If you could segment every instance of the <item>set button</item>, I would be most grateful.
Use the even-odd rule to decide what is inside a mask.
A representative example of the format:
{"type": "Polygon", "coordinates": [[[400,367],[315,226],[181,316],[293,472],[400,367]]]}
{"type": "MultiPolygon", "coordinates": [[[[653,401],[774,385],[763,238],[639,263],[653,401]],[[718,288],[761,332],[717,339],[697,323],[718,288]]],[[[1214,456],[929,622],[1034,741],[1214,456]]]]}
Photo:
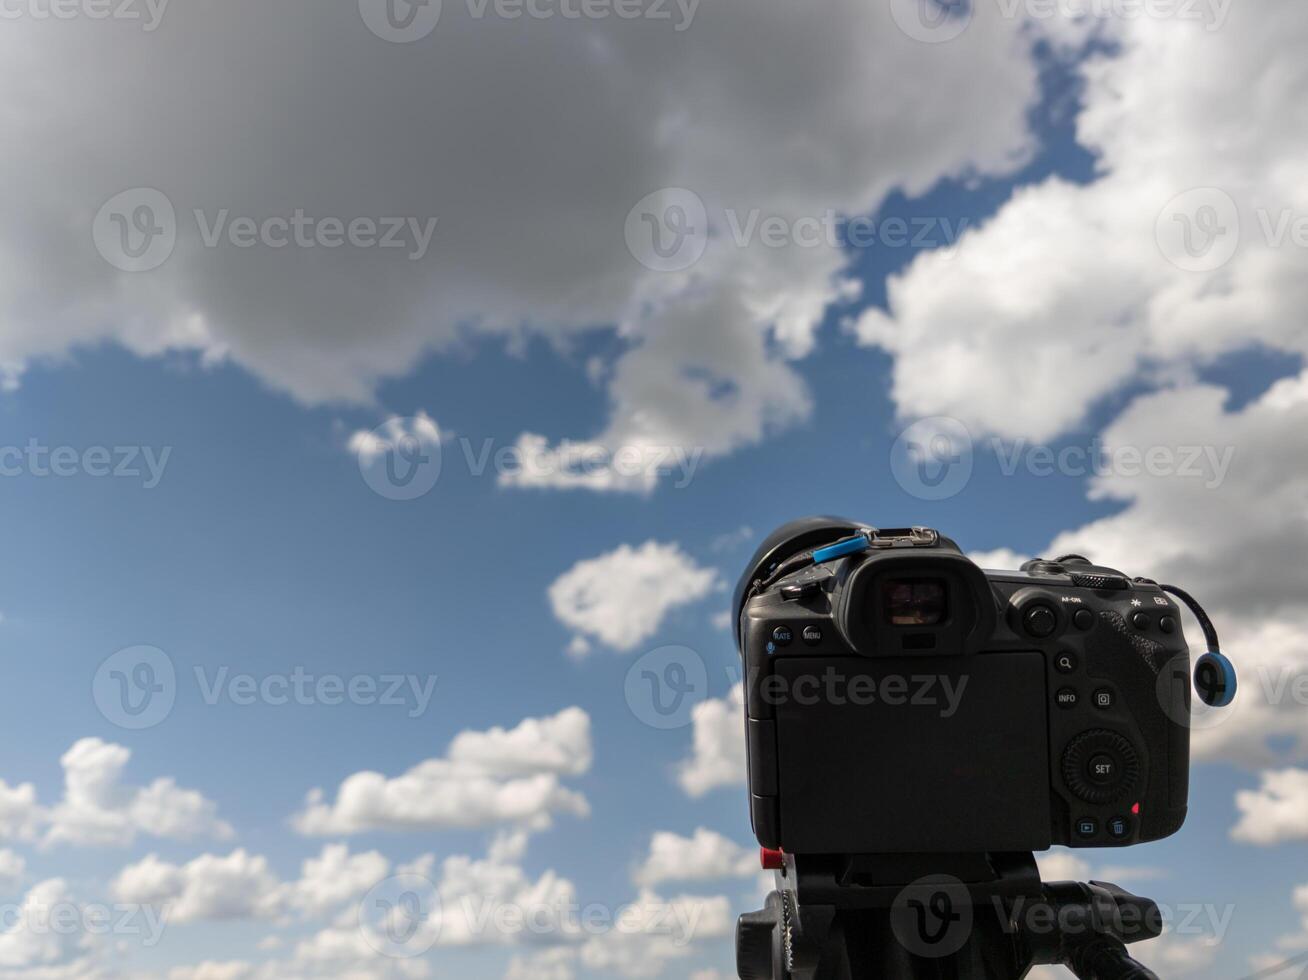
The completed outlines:
{"type": "Polygon", "coordinates": [[[1109,755],[1101,753],[1092,757],[1087,765],[1086,774],[1090,781],[1099,785],[1109,785],[1117,780],[1119,772],[1119,764],[1117,760],[1109,755]]]}

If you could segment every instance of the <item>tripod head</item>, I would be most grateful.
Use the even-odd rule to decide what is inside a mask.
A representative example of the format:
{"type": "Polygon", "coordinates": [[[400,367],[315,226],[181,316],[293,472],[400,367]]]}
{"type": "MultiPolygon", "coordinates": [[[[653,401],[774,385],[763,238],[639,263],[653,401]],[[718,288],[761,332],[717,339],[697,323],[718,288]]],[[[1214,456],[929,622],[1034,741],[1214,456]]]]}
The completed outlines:
{"type": "Polygon", "coordinates": [[[787,857],[777,880],[781,888],[769,896],[765,909],[740,917],[737,934],[738,970],[741,980],[864,980],[883,977],[932,980],[1018,980],[1035,964],[1062,964],[1083,980],[1158,980],[1156,975],[1127,956],[1125,944],[1159,936],[1162,919],[1156,904],[1107,883],[1042,882],[1030,852],[964,855],[878,855],[787,857]]]}

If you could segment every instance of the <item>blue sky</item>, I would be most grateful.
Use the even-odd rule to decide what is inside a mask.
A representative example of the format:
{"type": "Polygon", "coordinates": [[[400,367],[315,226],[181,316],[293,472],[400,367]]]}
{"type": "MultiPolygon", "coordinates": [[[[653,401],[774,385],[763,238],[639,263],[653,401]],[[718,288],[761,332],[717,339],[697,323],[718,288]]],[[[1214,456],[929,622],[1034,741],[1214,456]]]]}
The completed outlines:
{"type": "MultiPolygon", "coordinates": [[[[1126,236],[1105,204],[1146,186],[1135,160],[1105,133],[1117,104],[1105,92],[1171,48],[1160,24],[1109,21],[1025,46],[1025,72],[958,99],[993,135],[964,134],[953,109],[917,107],[924,159],[842,147],[865,172],[847,186],[793,188],[770,203],[745,175],[741,147],[680,151],[655,142],[631,158],[658,162],[632,186],[696,187],[712,213],[730,197],[728,159],[766,209],[812,214],[815,199],[844,215],[941,222],[979,232],[931,250],[884,245],[798,257],[783,275],[766,255],[748,275],[738,273],[715,216],[712,250],[688,281],[648,273],[621,249],[623,206],[640,193],[594,186],[596,228],[574,240],[570,219],[586,209],[588,174],[558,224],[558,256],[589,260],[593,236],[612,267],[592,279],[637,282],[619,316],[581,270],[555,288],[530,281],[531,228],[505,239],[503,267],[437,278],[431,295],[414,285],[422,278],[377,273],[369,257],[358,265],[360,295],[377,307],[372,324],[332,322],[333,283],[347,266],[307,274],[316,256],[245,266],[245,255],[192,265],[184,247],[126,306],[86,301],[94,328],[51,301],[27,330],[28,293],[9,307],[0,446],[135,447],[168,454],[156,486],[144,477],[40,476],[30,468],[0,478],[10,560],[0,565],[1,708],[11,735],[0,744],[2,846],[22,867],[4,880],[12,904],[55,878],[86,903],[167,894],[192,911],[169,924],[159,944],[21,960],[16,975],[245,980],[266,963],[275,975],[347,976],[348,956],[318,974],[295,951],[340,925],[366,887],[332,904],[304,898],[302,863],[341,841],[391,870],[428,856],[490,861],[533,886],[555,871],[586,904],[635,900],[658,833],[688,838],[704,827],[723,874],[646,879],[662,898],[725,896],[732,916],[757,905],[760,877],[743,868],[753,846],[741,783],[687,790],[685,768],[716,743],[706,720],[661,732],[642,723],[623,691],[633,663],[669,643],[693,650],[709,679],[693,696],[729,712],[738,659],[723,619],[733,581],[758,540],[779,523],[812,512],[892,525],[930,524],[995,561],[1083,547],[1132,574],[1178,578],[1214,609],[1257,662],[1305,677],[1293,549],[1302,521],[1304,329],[1275,312],[1294,305],[1284,279],[1209,282],[1229,324],[1215,328],[1203,307],[1205,285],[1181,278],[1148,243],[1155,265],[1135,279],[1098,246],[1126,236]],[[353,773],[378,772],[391,779],[438,758],[457,737],[581,709],[590,721],[584,752],[573,733],[558,737],[563,760],[522,758],[513,742],[490,782],[552,785],[551,802],[531,808],[530,819],[429,816],[403,831],[329,814],[319,836],[294,824],[316,787],[328,809],[353,773]],[[691,478],[655,480],[647,492],[517,487],[469,467],[464,447],[511,449],[525,433],[610,446],[659,437],[702,453],[691,478]],[[1201,442],[1235,448],[1230,478],[1203,494],[1176,476],[1005,473],[991,440],[1055,452],[1106,438],[1111,445],[1201,442]],[[429,704],[207,704],[196,674],[435,678],[429,704]],[[778,295],[820,295],[789,348],[781,316],[741,329],[750,339],[724,355],[637,360],[664,344],[700,350],[698,291],[776,277],[778,295]],[[974,470],[965,488],[947,500],[924,500],[900,487],[889,470],[895,441],[909,422],[947,416],[966,424],[974,439],[974,470]],[[387,499],[364,480],[360,435],[393,420],[431,419],[440,434],[440,478],[415,501],[387,499]],[[175,703],[165,720],[142,730],[124,728],[102,708],[107,657],[142,644],[162,650],[176,673],[175,703]],[[96,739],[131,750],[122,778],[96,797],[119,839],[91,843],[86,813],[51,809],[65,791],[60,759],[79,740],[96,739]],[[267,859],[235,883],[229,901],[202,906],[176,884],[201,854],[267,859]],[[1026,193],[1041,195],[1040,214],[1069,211],[1099,230],[1069,243],[1069,234],[1034,222],[1021,241],[1051,263],[1025,282],[1005,230],[1020,222],[1026,193]],[[191,833],[157,834],[159,816],[125,816],[138,789],[167,776],[204,799],[161,794],[191,833]],[[631,552],[656,543],[648,557],[672,582],[660,599],[622,590],[631,552]],[[705,400],[723,424],[674,412],[703,370],[717,394],[705,400]],[[438,327],[410,336],[397,296],[414,290],[438,327]],[[1081,293],[1073,269],[1087,282],[1123,281],[1120,304],[1081,293]],[[1270,566],[1254,570],[1236,551],[1246,540],[1271,552],[1270,566]],[[614,606],[651,626],[609,634],[614,606]],[[1283,535],[1265,515],[1290,501],[1283,535]],[[556,583],[578,582],[598,614],[556,583]],[[1247,580],[1225,593],[1228,566],[1247,580]],[[779,421],[754,429],[754,409],[779,421]]],[[[1116,874],[1178,910],[1230,911],[1217,942],[1171,935],[1159,949],[1170,976],[1235,977],[1295,952],[1305,930],[1308,831],[1294,805],[1308,754],[1301,704],[1259,704],[1203,735],[1191,789],[1191,820],[1174,839],[1049,867],[1077,874],[1116,874]]],[[[709,928],[685,949],[481,937],[419,958],[435,977],[733,976],[731,937],[709,928]]],[[[941,85],[1009,62],[1012,27],[1001,22],[965,51],[970,61],[941,85]]],[[[166,185],[185,210],[171,139],[115,186],[166,185]]],[[[1234,25],[1212,43],[1242,54],[1270,28],[1234,25]]],[[[793,121],[776,94],[759,109],[724,82],[720,99],[793,121]]],[[[1175,193],[1204,184],[1182,166],[1164,182],[1158,209],[1175,193]]],[[[1244,207],[1239,155],[1212,164],[1244,207]]],[[[106,196],[67,174],[80,218],[106,196]]],[[[1233,268],[1267,272],[1265,251],[1246,243],[1233,268]]],[[[858,136],[859,119],[823,120],[833,143],[858,136]]],[[[182,20],[160,61],[191,50],[182,20]]],[[[67,64],[81,42],[57,39],[47,53],[67,64]]],[[[911,48],[895,81],[921,87],[911,48]]],[[[498,221],[489,191],[472,193],[484,222],[498,221]]],[[[714,28],[751,14],[703,15],[713,54],[714,28]]],[[[299,200],[272,172],[265,196],[299,200]]],[[[574,42],[552,24],[547,35],[561,53],[574,42]]],[[[1286,276],[1302,272],[1302,254],[1284,257],[1286,276]]],[[[16,225],[29,217],[17,194],[9,209],[16,225]]],[[[315,76],[297,61],[289,85],[315,76]]],[[[354,139],[334,144],[344,157],[360,151],[354,139]]],[[[895,117],[865,120],[896,134],[895,117]]]]}

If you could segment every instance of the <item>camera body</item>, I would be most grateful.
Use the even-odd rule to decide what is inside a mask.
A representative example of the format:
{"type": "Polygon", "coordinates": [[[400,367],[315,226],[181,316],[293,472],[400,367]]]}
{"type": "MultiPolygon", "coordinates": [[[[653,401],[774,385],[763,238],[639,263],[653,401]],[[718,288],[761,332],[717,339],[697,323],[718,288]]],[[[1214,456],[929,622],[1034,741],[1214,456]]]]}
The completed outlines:
{"type": "Polygon", "coordinates": [[[759,549],[736,590],[737,638],[745,665],[745,701],[752,822],[760,845],[792,854],[948,853],[1044,850],[1051,846],[1122,846],[1168,837],[1182,826],[1188,805],[1190,665],[1178,607],[1156,584],[1071,556],[1058,562],[1032,561],[1016,571],[982,571],[952,541],[927,528],[878,531],[839,518],[809,518],[781,527],[759,549]]]}

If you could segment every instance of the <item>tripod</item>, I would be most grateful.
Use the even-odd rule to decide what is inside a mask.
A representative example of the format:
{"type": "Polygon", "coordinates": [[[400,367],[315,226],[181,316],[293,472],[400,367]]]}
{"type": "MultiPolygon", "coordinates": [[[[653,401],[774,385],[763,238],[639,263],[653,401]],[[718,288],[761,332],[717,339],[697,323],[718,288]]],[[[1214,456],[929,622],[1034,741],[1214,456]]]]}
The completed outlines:
{"type": "Polygon", "coordinates": [[[1126,955],[1125,944],[1159,936],[1162,920],[1156,904],[1107,883],[1042,883],[1031,852],[952,855],[787,856],[779,881],[781,889],[770,894],[765,909],[740,917],[737,930],[738,973],[742,980],[1018,980],[1035,964],[1063,964],[1082,980],[1158,980],[1158,976],[1126,955]]]}

